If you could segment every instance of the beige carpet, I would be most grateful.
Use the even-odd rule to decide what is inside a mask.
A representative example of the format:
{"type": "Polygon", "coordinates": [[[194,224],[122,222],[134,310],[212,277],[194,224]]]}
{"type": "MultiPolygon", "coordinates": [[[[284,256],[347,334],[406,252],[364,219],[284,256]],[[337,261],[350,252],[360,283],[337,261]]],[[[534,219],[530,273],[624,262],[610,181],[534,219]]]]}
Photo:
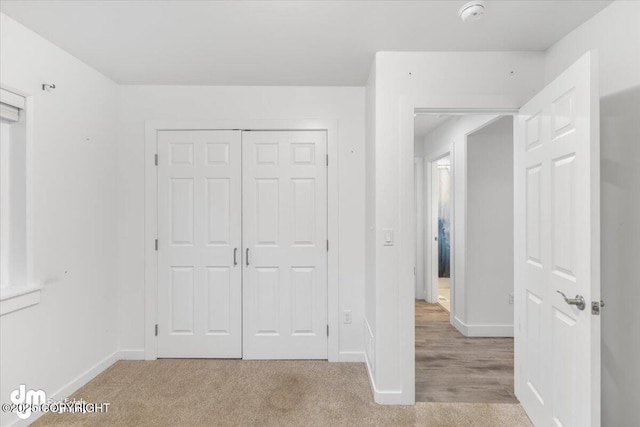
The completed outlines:
{"type": "Polygon", "coordinates": [[[109,412],[105,414],[48,414],[34,422],[35,426],[303,426],[445,426],[465,427],[532,426],[518,404],[474,404],[420,403],[415,406],[383,406],[374,403],[364,364],[358,363],[330,363],[323,361],[248,361],[234,360],[164,359],[155,361],[119,361],[78,391],[73,396],[93,403],[110,402],[109,412]]]}

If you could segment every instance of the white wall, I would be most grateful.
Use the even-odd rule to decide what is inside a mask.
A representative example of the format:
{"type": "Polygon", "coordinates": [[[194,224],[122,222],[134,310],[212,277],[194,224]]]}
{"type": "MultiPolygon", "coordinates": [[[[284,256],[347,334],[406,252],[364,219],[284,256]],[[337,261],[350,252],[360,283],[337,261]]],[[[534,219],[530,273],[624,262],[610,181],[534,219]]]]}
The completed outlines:
{"type": "Polygon", "coordinates": [[[602,426],[626,426],[637,425],[640,418],[640,336],[638,331],[640,327],[638,264],[640,254],[640,190],[640,70],[640,2],[628,1],[616,1],[550,48],[545,59],[545,81],[550,81],[588,50],[597,48],[600,62],[601,198],[601,221],[602,297],[606,304],[602,311],[602,426]]]}
{"type": "Polygon", "coordinates": [[[201,86],[120,86],[118,188],[121,199],[119,214],[120,227],[119,266],[120,300],[120,347],[128,351],[131,357],[143,358],[144,338],[144,142],[145,120],[266,119],[325,119],[338,121],[339,171],[339,226],[340,240],[337,246],[339,253],[339,285],[340,311],[352,310],[352,324],[344,324],[340,318],[340,352],[343,359],[357,358],[361,360],[363,348],[364,284],[365,197],[364,142],[365,88],[287,87],[223,87],[201,86]]]}
{"type": "Polygon", "coordinates": [[[374,60],[366,85],[366,113],[365,117],[366,141],[365,173],[366,177],[365,188],[366,221],[365,254],[366,259],[365,272],[366,277],[365,286],[365,325],[363,329],[365,354],[370,376],[375,373],[375,343],[374,339],[376,326],[376,248],[375,244],[376,238],[376,129],[377,122],[376,117],[377,112],[376,107],[376,64],[374,60]]]}
{"type": "Polygon", "coordinates": [[[470,329],[480,332],[472,335],[513,336],[514,312],[514,305],[509,303],[509,296],[514,290],[514,261],[513,254],[514,236],[513,220],[514,216],[513,185],[513,116],[506,116],[467,136],[467,203],[466,292],[466,322],[470,329]]]}
{"type": "Polygon", "coordinates": [[[422,158],[424,155],[424,151],[423,146],[424,148],[423,139],[424,141],[424,136],[421,137],[417,136],[415,137],[414,138],[414,156],[417,158],[422,158]]]}
{"type": "MultiPolygon", "coordinates": [[[[375,104],[375,121],[368,117],[368,128],[375,128],[375,242],[368,242],[368,251],[376,253],[375,274],[376,297],[375,306],[375,371],[372,376],[376,401],[387,403],[412,403],[414,398],[413,341],[414,292],[413,264],[415,241],[413,198],[413,107],[434,108],[463,107],[514,108],[520,106],[542,87],[543,73],[542,54],[533,52],[438,52],[416,53],[383,52],[376,55],[375,104]],[[394,229],[396,242],[394,246],[383,246],[383,231],[386,227],[394,229]]],[[[367,306],[367,313],[374,311],[367,306]]]]}
{"type": "MultiPolygon", "coordinates": [[[[116,121],[117,88],[114,83],[44,39],[0,13],[0,76],[3,85],[33,96],[34,153],[34,178],[35,281],[43,286],[39,304],[0,317],[0,402],[9,402],[9,393],[22,383],[29,388],[43,389],[50,397],[63,397],[111,363],[117,348],[117,276],[114,267],[117,263],[117,223],[118,203],[116,181],[117,164],[116,121]],[[58,88],[50,92],[41,91],[41,83],[55,83],[58,88]]],[[[1,425],[6,425],[16,419],[13,415],[2,411],[1,425]]]]}

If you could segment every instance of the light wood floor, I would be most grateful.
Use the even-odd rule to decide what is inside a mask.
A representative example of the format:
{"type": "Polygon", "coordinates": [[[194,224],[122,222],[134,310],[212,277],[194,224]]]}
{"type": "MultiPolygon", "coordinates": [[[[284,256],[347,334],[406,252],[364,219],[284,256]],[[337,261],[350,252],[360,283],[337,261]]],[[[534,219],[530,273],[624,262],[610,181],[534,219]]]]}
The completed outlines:
{"type": "Polygon", "coordinates": [[[415,344],[416,366],[416,401],[423,402],[513,403],[518,402],[513,392],[513,338],[468,338],[459,333],[449,322],[449,313],[438,304],[429,304],[423,301],[417,300],[415,309],[416,317],[415,344]]]}

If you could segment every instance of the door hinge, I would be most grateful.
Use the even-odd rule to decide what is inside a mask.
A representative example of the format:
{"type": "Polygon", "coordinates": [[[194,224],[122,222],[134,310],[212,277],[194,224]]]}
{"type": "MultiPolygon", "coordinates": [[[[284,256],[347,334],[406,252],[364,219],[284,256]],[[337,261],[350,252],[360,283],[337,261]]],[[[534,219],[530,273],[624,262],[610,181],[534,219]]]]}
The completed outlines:
{"type": "Polygon", "coordinates": [[[326,328],[327,332],[327,336],[329,336],[329,326],[328,324],[326,328]]]}
{"type": "Polygon", "coordinates": [[[155,324],[155,336],[158,336],[158,324],[155,324]]]}
{"type": "Polygon", "coordinates": [[[155,154],[154,157],[154,162],[157,167],[158,165],[158,154],[155,154]]]}
{"type": "Polygon", "coordinates": [[[329,250],[329,240],[327,240],[326,243],[326,248],[328,252],[329,250]]]}
{"type": "Polygon", "coordinates": [[[329,156],[327,153],[326,158],[326,164],[328,167],[329,163],[329,156]]]}
{"type": "Polygon", "coordinates": [[[155,239],[155,250],[158,251],[158,239],[155,239]]]}

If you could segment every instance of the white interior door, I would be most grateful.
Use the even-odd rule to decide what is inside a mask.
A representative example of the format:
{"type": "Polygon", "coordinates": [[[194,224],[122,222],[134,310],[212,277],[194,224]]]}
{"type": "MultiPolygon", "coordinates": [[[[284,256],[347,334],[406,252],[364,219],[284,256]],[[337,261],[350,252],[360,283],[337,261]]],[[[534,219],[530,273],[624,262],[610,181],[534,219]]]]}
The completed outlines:
{"type": "Polygon", "coordinates": [[[158,357],[240,358],[242,354],[241,301],[241,133],[237,131],[162,131],[158,133],[158,357]]]}
{"type": "Polygon", "coordinates": [[[592,301],[599,305],[600,297],[599,184],[599,102],[597,86],[597,59],[593,53],[587,53],[522,108],[517,121],[515,140],[515,278],[516,298],[515,365],[516,393],[528,415],[537,426],[571,426],[580,427],[600,425],[600,316],[592,313],[592,301]],[[578,295],[584,299],[584,310],[574,304],[568,304],[559,292],[572,299],[578,295]]]}
{"type": "Polygon", "coordinates": [[[327,188],[326,131],[252,131],[243,133],[243,203],[244,281],[243,358],[248,359],[327,359],[327,188]]]}

